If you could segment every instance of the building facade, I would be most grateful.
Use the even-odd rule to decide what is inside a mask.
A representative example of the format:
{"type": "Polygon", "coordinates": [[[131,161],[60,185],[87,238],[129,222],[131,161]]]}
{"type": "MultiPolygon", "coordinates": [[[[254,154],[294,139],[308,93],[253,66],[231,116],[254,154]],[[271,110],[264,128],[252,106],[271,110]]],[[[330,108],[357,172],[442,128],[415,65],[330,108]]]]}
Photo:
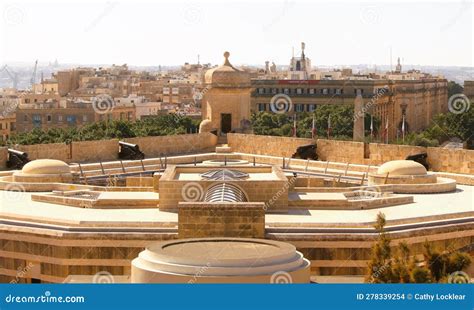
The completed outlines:
{"type": "Polygon", "coordinates": [[[271,103],[279,96],[286,95],[288,115],[292,116],[296,112],[312,112],[322,105],[332,104],[339,105],[353,105],[358,92],[362,95],[367,112],[382,120],[382,129],[388,121],[388,135],[390,140],[395,139],[401,129],[402,119],[405,119],[405,127],[408,132],[414,132],[426,129],[434,115],[447,111],[447,79],[432,78],[431,79],[409,80],[363,79],[353,80],[349,79],[331,80],[262,80],[256,79],[252,80],[251,112],[275,112],[275,106],[271,103]]]}

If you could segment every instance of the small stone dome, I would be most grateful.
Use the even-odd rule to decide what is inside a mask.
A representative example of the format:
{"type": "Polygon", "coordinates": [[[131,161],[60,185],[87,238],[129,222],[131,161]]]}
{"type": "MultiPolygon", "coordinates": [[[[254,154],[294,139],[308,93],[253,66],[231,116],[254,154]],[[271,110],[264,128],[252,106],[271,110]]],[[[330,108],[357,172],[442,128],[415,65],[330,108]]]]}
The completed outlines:
{"type": "Polygon", "coordinates": [[[378,168],[377,174],[381,175],[385,175],[389,172],[389,176],[401,176],[422,175],[426,175],[427,171],[425,167],[421,164],[417,162],[410,160],[396,160],[390,161],[385,163],[378,168]]]}
{"type": "Polygon", "coordinates": [[[39,160],[34,160],[26,164],[22,169],[22,175],[51,175],[70,174],[71,172],[69,165],[64,162],[59,160],[49,159],[37,159],[39,160]]]}
{"type": "Polygon", "coordinates": [[[212,122],[208,119],[202,120],[199,126],[199,133],[202,133],[211,132],[212,128],[212,122]]]}
{"type": "Polygon", "coordinates": [[[225,52],[224,55],[225,59],[224,64],[215,68],[208,70],[205,75],[205,83],[210,85],[213,87],[250,87],[250,74],[247,72],[238,69],[232,66],[228,59],[230,55],[230,52],[225,52]]]}

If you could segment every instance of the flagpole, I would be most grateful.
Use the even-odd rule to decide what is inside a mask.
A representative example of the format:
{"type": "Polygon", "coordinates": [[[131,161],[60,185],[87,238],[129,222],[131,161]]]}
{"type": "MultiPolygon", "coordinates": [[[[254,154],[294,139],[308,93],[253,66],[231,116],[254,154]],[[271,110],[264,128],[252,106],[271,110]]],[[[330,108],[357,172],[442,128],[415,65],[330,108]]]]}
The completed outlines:
{"type": "Polygon", "coordinates": [[[405,117],[403,114],[402,119],[402,138],[404,144],[405,141],[405,117]]]}
{"type": "Polygon", "coordinates": [[[296,117],[296,113],[294,116],[293,132],[293,137],[297,137],[297,128],[296,117]]]}
{"type": "Polygon", "coordinates": [[[371,131],[370,137],[370,141],[372,141],[373,137],[373,115],[371,115],[370,131],[371,131]]]}

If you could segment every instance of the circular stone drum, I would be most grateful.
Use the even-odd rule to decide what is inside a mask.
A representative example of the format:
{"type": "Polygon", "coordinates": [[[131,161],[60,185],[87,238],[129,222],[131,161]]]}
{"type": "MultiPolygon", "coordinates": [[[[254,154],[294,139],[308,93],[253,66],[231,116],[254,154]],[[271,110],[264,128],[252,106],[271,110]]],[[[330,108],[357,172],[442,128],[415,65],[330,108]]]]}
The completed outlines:
{"type": "Polygon", "coordinates": [[[21,171],[18,171],[13,174],[13,181],[16,182],[47,183],[66,183],[71,182],[73,178],[69,165],[64,162],[59,160],[47,159],[37,159],[39,160],[34,160],[24,165],[21,171]]]}
{"type": "Polygon", "coordinates": [[[148,247],[140,253],[138,257],[132,261],[131,283],[310,283],[310,263],[292,244],[270,240],[235,238],[200,238],[198,239],[183,239],[156,243],[148,247]]]}

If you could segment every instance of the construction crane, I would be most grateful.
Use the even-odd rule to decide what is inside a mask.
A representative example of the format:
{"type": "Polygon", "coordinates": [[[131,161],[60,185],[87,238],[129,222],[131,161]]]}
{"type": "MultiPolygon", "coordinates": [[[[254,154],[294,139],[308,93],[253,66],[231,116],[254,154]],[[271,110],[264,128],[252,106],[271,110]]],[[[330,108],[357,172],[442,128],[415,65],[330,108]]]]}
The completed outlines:
{"type": "Polygon", "coordinates": [[[5,71],[9,77],[13,84],[13,88],[17,89],[18,83],[18,73],[11,71],[8,69],[8,65],[4,65],[4,66],[0,71],[5,71]]]}
{"type": "Polygon", "coordinates": [[[33,86],[36,82],[36,77],[38,61],[37,59],[35,62],[34,68],[31,79],[30,80],[30,85],[32,89],[33,87],[33,86]]]}

